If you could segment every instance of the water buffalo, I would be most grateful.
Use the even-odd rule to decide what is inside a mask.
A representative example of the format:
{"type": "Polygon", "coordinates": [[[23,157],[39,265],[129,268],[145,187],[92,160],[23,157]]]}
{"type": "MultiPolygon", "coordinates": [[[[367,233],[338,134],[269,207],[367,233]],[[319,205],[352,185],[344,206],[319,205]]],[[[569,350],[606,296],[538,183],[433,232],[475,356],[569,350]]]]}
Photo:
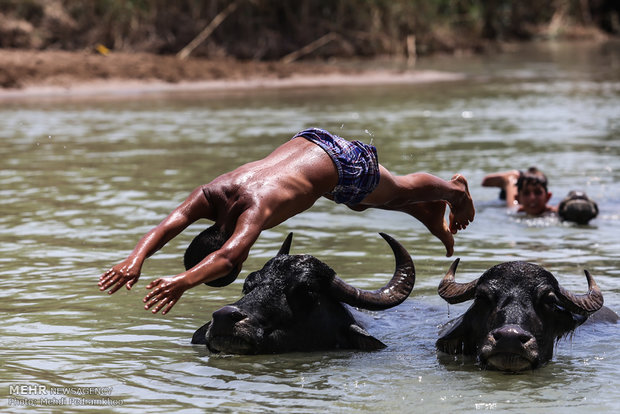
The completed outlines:
{"type": "Polygon", "coordinates": [[[538,265],[519,261],[503,263],[492,267],[475,280],[468,283],[457,283],[454,276],[459,262],[457,258],[438,287],[439,295],[450,304],[458,303],[473,299],[473,304],[465,313],[444,325],[436,344],[437,349],[442,352],[475,356],[482,367],[513,372],[536,368],[552,359],[555,342],[586,321],[588,317],[602,308],[614,315],[613,311],[603,306],[602,293],[589,272],[585,271],[588,287],[587,294],[577,295],[563,288],[552,274],[538,265]]]}
{"type": "Polygon", "coordinates": [[[579,224],[586,224],[598,215],[599,211],[597,203],[590,199],[583,191],[570,191],[566,197],[562,200],[558,206],[558,215],[562,221],[570,221],[579,224]]]}
{"type": "Polygon", "coordinates": [[[396,261],[396,268],[392,278],[384,287],[372,292],[358,289],[341,280],[330,267],[312,255],[289,255],[292,233],[288,236],[278,254],[267,262],[261,270],[250,273],[246,279],[242,291],[244,296],[233,304],[225,306],[213,313],[212,320],[197,330],[192,339],[192,344],[205,344],[210,351],[237,354],[258,354],[341,349],[378,350],[387,346],[366,332],[343,303],[356,307],[371,310],[381,310],[393,307],[404,301],[411,293],[415,280],[414,265],[410,256],[403,246],[389,235],[381,233],[393,251],[396,261]]]}

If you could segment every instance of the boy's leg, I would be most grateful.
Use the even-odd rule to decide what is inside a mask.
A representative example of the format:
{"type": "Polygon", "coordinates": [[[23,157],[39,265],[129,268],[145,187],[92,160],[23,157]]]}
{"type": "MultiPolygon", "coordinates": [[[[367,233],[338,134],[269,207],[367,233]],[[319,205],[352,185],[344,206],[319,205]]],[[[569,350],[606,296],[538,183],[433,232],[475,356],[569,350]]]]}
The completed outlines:
{"type": "Polygon", "coordinates": [[[450,230],[454,233],[465,228],[473,220],[475,213],[474,205],[469,192],[467,181],[463,175],[456,174],[448,181],[427,173],[414,173],[403,176],[396,176],[380,164],[380,179],[377,188],[359,204],[363,207],[371,207],[404,211],[409,205],[420,202],[443,201],[448,203],[451,209],[450,230]]]}
{"type": "Polygon", "coordinates": [[[454,240],[453,233],[451,232],[445,219],[445,214],[446,202],[442,201],[433,201],[431,202],[423,202],[410,205],[409,207],[403,210],[403,211],[417,219],[425,225],[429,231],[443,243],[446,249],[446,256],[451,257],[454,249],[454,240]]]}
{"type": "Polygon", "coordinates": [[[371,207],[404,212],[413,216],[423,223],[431,233],[440,239],[446,247],[448,256],[452,255],[454,241],[452,235],[458,231],[466,228],[473,219],[475,212],[472,200],[468,190],[466,178],[458,174],[449,181],[444,180],[426,173],[416,173],[403,176],[396,176],[380,165],[381,178],[378,187],[357,206],[352,206],[355,211],[371,207]],[[445,220],[445,209],[447,203],[450,207],[450,225],[445,220]]]}

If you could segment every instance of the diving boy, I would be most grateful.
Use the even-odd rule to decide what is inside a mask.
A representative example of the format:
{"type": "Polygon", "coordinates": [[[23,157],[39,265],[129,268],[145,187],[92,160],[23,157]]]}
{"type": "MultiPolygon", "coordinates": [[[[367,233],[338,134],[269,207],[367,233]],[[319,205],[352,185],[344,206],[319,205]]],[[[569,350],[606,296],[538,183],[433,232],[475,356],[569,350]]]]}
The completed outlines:
{"type": "Polygon", "coordinates": [[[356,141],[348,141],[319,128],[311,128],[300,132],[263,159],[245,164],[197,188],[156,227],[144,235],[127,258],[104,273],[98,283],[100,289],[114,293],[124,285],[129,289],[138,281],[144,261],[195,221],[205,218],[215,222],[213,226],[225,235],[223,245],[194,266],[176,276],[155,279],[146,286],[150,291],[143,300],[145,307],[155,313],[163,309],[162,314],[168,313],[187,289],[225,277],[232,281],[237,276],[253,245],[263,230],[271,228],[308,209],[322,196],[343,204],[356,211],[362,211],[370,207],[404,212],[419,220],[445,245],[448,257],[453,254],[454,234],[463,229],[474,219],[475,212],[466,179],[457,173],[449,181],[424,173],[415,173],[402,176],[395,175],[379,164],[375,147],[356,141]],[[446,205],[450,208],[449,225],[444,218],[446,205]]]}

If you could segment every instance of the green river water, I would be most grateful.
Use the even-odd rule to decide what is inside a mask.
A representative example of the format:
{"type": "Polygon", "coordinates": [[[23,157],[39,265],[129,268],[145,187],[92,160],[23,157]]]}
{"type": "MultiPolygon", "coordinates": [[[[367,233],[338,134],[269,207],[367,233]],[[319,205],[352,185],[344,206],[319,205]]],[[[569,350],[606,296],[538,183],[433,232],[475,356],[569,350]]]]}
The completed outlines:
{"type": "Polygon", "coordinates": [[[583,270],[588,268],[602,288],[607,306],[620,312],[620,44],[562,44],[549,43],[494,55],[420,60],[418,67],[464,74],[464,80],[412,85],[269,89],[209,93],[149,94],[129,99],[39,99],[0,101],[0,197],[0,411],[5,412],[90,412],[149,413],[252,412],[425,413],[492,411],[519,413],[619,413],[620,325],[586,325],[558,343],[552,362],[538,370],[515,375],[482,370],[471,360],[438,355],[434,348],[439,325],[467,309],[468,304],[447,306],[436,294],[437,285],[453,259],[445,257],[444,247],[418,222],[403,214],[383,211],[357,213],[327,200],[261,235],[235,284],[221,289],[198,287],[187,292],[169,315],[153,315],[142,307],[146,283],[157,277],[174,275],[182,271],[182,253],[191,239],[209,223],[196,223],[145,263],[140,282],[129,292],[124,289],[112,296],[97,291],[99,274],[125,257],[141,237],[198,186],[243,163],[263,157],[302,128],[319,126],[345,137],[376,144],[381,163],[398,175],[423,170],[447,179],[458,171],[468,178],[478,214],[470,227],[456,236],[455,257],[461,257],[458,280],[469,281],[494,264],[509,260],[528,260],[547,267],[567,289],[580,293],[587,289],[583,270]],[[237,301],[246,272],[262,267],[290,231],[295,232],[292,253],[311,253],[332,266],[345,281],[368,290],[383,285],[393,272],[393,256],[377,232],[388,232],[405,245],[414,259],[418,277],[411,297],[393,310],[364,313],[369,332],[389,345],[385,350],[369,353],[345,351],[251,356],[210,355],[204,348],[190,345],[191,334],[221,306],[237,301]],[[536,165],[548,175],[555,205],[570,189],[583,189],[599,203],[600,215],[587,226],[568,225],[551,218],[527,218],[508,213],[499,200],[497,191],[479,186],[485,173],[536,165]]]}

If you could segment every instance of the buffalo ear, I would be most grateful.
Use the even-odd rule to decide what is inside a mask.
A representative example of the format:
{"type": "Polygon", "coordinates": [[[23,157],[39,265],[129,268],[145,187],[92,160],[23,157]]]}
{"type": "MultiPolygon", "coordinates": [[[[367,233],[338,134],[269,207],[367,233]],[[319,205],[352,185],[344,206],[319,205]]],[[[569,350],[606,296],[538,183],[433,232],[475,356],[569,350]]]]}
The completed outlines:
{"type": "Polygon", "coordinates": [[[199,344],[206,345],[206,333],[208,328],[211,323],[211,320],[204,325],[196,330],[192,337],[191,344],[199,344]]]}
{"type": "Polygon", "coordinates": [[[353,348],[358,349],[364,351],[371,351],[383,349],[387,347],[384,343],[370,335],[368,332],[358,325],[354,324],[350,324],[346,334],[353,348]]]}
{"type": "Polygon", "coordinates": [[[467,330],[463,321],[463,315],[450,321],[443,325],[440,331],[439,338],[436,342],[436,347],[439,351],[451,354],[467,354],[471,352],[467,346],[467,330]]]}

